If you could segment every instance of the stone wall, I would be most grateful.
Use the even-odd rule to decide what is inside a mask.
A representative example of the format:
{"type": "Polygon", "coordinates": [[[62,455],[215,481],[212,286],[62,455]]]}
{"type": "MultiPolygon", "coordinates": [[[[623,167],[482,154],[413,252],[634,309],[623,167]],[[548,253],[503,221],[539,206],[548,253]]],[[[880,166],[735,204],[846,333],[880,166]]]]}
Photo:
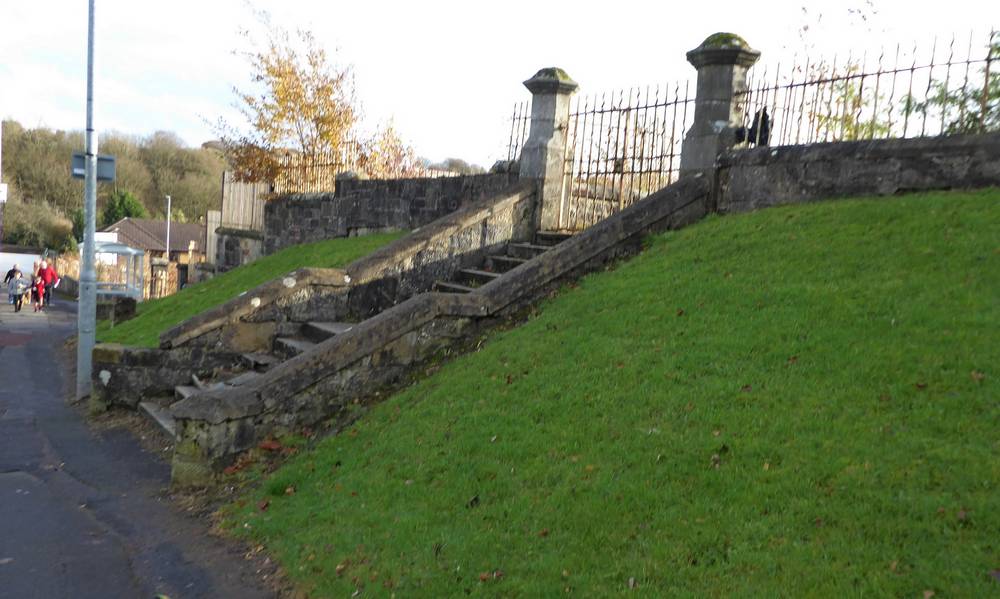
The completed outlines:
{"type": "Polygon", "coordinates": [[[191,374],[206,376],[214,369],[232,367],[238,363],[239,354],[211,351],[199,347],[169,350],[128,347],[116,344],[98,344],[93,351],[93,369],[92,391],[89,400],[89,409],[94,412],[102,411],[114,405],[135,408],[140,401],[173,395],[175,385],[191,384],[191,374]]]}
{"type": "Polygon", "coordinates": [[[238,390],[223,390],[198,394],[173,405],[171,409],[177,423],[177,441],[173,464],[173,480],[178,486],[204,484],[237,453],[249,448],[268,435],[343,417],[349,405],[374,401],[407,383],[428,361],[444,354],[453,355],[471,346],[481,332],[548,294],[566,279],[603,267],[608,261],[639,250],[644,235],[693,223],[705,215],[712,189],[707,177],[698,176],[679,182],[643,200],[469,294],[422,293],[359,324],[300,355],[282,363],[238,390]]]}
{"type": "Polygon", "coordinates": [[[915,191],[988,187],[1000,185],[1000,133],[991,134],[811,144],[798,146],[765,147],[726,152],[718,158],[716,204],[719,212],[741,212],[782,204],[807,202],[843,197],[892,194],[915,191]]]}
{"type": "Polygon", "coordinates": [[[412,230],[428,224],[462,207],[500,191],[517,182],[516,174],[506,173],[454,177],[377,180],[339,180],[335,193],[313,194],[295,194],[274,199],[265,204],[265,228],[263,240],[263,254],[271,254],[285,247],[303,243],[391,230],[412,230]]]}
{"type": "Polygon", "coordinates": [[[417,232],[396,241],[342,269],[302,269],[261,285],[230,301],[184,322],[161,335],[161,347],[168,348],[191,344],[234,351],[260,351],[266,349],[272,336],[279,334],[284,323],[301,323],[313,320],[338,321],[358,321],[429,289],[435,280],[448,279],[461,268],[475,264],[487,253],[496,251],[510,241],[522,241],[531,238],[534,201],[534,185],[518,185],[467,205],[417,232]]]}
{"type": "Polygon", "coordinates": [[[263,234],[256,231],[219,227],[216,231],[217,246],[215,267],[218,272],[224,272],[256,260],[262,255],[263,243],[263,234]]]}

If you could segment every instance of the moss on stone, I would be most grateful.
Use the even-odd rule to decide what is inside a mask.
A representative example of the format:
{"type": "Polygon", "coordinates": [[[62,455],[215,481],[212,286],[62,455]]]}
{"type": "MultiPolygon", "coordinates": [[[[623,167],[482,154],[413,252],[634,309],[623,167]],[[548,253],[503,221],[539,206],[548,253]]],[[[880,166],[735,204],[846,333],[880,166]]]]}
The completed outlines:
{"type": "Polygon", "coordinates": [[[705,39],[701,46],[703,48],[737,47],[742,48],[750,48],[749,44],[741,37],[733,33],[723,32],[718,32],[705,39]]]}
{"type": "Polygon", "coordinates": [[[544,68],[538,71],[531,79],[555,79],[561,81],[573,81],[571,77],[563,69],[556,67],[551,67],[547,68],[544,68]]]}

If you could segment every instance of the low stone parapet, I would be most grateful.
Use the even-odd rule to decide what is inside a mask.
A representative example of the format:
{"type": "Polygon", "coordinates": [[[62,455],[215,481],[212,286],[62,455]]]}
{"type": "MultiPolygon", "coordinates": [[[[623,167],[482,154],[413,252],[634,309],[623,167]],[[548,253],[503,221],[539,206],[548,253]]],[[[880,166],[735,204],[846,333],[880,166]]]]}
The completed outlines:
{"type": "Polygon", "coordinates": [[[239,362],[239,354],[211,351],[198,347],[189,347],[166,350],[162,349],[129,347],[118,344],[96,344],[93,353],[93,379],[89,407],[92,412],[100,412],[116,406],[135,409],[140,401],[173,395],[175,385],[190,384],[192,374],[206,374],[217,368],[230,368],[239,362]]]}
{"type": "Polygon", "coordinates": [[[978,135],[960,135],[906,139],[873,140],[759,148],[727,152],[718,157],[716,175],[718,179],[716,197],[717,210],[724,213],[748,211],[775,205],[816,201],[842,197],[857,197],[869,195],[891,195],[904,192],[950,189],[971,189],[1000,185],[1000,133],[978,135]]]}

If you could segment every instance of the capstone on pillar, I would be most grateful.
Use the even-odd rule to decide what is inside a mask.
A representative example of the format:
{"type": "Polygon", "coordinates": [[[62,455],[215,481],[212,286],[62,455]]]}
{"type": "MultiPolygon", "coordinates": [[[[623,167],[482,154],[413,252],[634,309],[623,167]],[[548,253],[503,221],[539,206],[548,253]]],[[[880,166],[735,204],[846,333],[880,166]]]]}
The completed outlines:
{"type": "Polygon", "coordinates": [[[687,59],[697,70],[697,85],[694,120],[683,141],[680,168],[682,176],[714,168],[719,153],[732,147],[737,143],[736,131],[743,125],[744,105],[746,98],[746,77],[748,69],[760,58],[760,52],[751,48],[746,41],[739,36],[731,33],[716,33],[705,40],[700,46],[686,54],[687,59]]]}
{"type": "Polygon", "coordinates": [[[540,230],[555,230],[559,228],[559,212],[563,199],[563,194],[568,192],[569,175],[564,172],[567,158],[568,131],[571,95],[578,89],[578,84],[570,78],[566,72],[559,68],[551,67],[540,70],[524,84],[532,94],[531,122],[528,138],[523,146],[520,158],[519,174],[522,179],[536,179],[539,183],[538,226],[540,230]]]}

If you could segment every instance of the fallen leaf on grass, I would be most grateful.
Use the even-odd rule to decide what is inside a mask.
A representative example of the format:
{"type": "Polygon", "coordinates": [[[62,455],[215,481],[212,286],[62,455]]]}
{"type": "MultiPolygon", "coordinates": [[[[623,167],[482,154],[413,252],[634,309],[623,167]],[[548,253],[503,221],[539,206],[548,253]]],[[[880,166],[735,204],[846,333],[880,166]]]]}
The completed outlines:
{"type": "Polygon", "coordinates": [[[295,487],[290,485],[290,486],[286,487],[285,492],[284,490],[285,495],[289,496],[294,495],[296,491],[295,487]]]}
{"type": "Polygon", "coordinates": [[[895,560],[890,563],[889,567],[890,571],[895,572],[897,571],[898,566],[898,562],[899,561],[895,560]]]}
{"type": "Polygon", "coordinates": [[[543,528],[538,534],[538,536],[543,538],[548,536],[550,532],[548,528],[543,528]]]}
{"type": "Polygon", "coordinates": [[[268,439],[261,442],[258,447],[263,450],[268,451],[277,451],[283,448],[282,444],[276,440],[272,439],[268,439]]]}
{"type": "Polygon", "coordinates": [[[788,357],[787,363],[788,365],[792,365],[796,363],[797,363],[798,359],[799,358],[795,355],[788,357]]]}
{"type": "Polygon", "coordinates": [[[258,505],[259,512],[260,511],[266,511],[269,507],[269,500],[262,500],[258,505]]]}
{"type": "Polygon", "coordinates": [[[924,382],[918,382],[914,385],[917,389],[922,390],[926,389],[928,385],[924,382]]]}
{"type": "Polygon", "coordinates": [[[936,595],[935,591],[931,590],[924,590],[923,595],[924,599],[930,599],[936,595]]]}
{"type": "Polygon", "coordinates": [[[971,373],[971,378],[976,381],[981,381],[985,378],[985,374],[982,372],[975,370],[974,369],[971,373]]]}
{"type": "Polygon", "coordinates": [[[743,392],[748,392],[752,391],[752,385],[748,384],[743,386],[742,385],[741,390],[743,392]]]}

